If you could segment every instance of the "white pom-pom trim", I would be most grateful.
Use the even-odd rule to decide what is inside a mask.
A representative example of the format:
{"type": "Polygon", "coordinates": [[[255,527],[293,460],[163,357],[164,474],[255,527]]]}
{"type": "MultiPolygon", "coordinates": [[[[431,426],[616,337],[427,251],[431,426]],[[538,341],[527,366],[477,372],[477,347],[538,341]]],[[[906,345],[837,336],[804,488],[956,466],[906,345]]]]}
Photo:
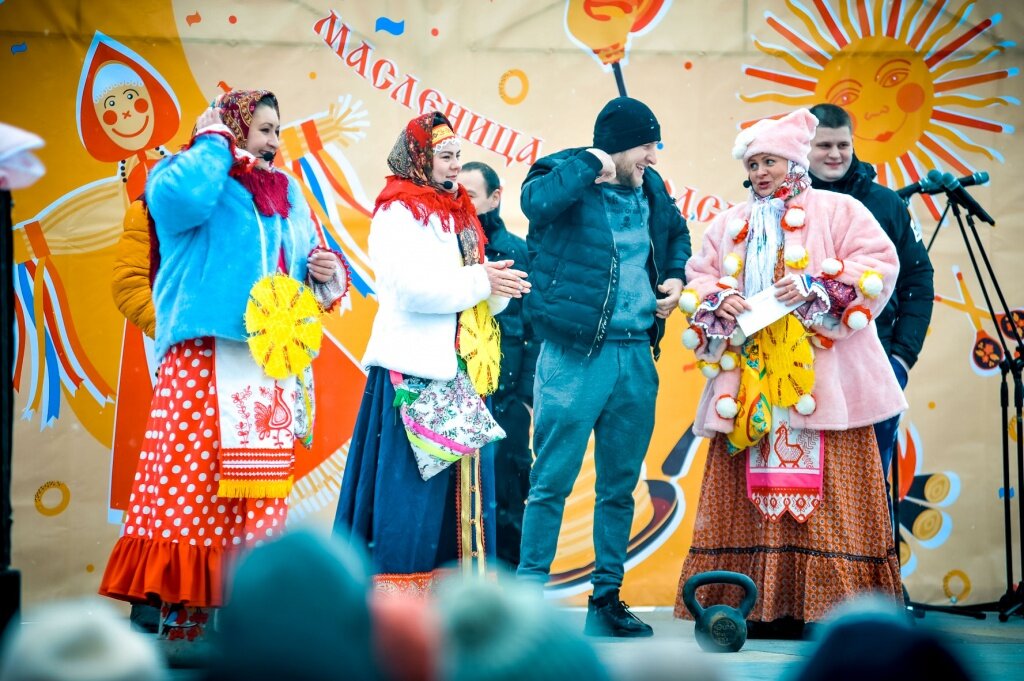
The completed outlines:
{"type": "Polygon", "coordinates": [[[698,364],[700,371],[705,378],[712,379],[716,378],[721,372],[720,366],[715,363],[700,361],[698,364]]]}
{"type": "Polygon", "coordinates": [[[822,273],[829,276],[837,276],[844,268],[843,263],[839,260],[834,258],[826,258],[822,263],[822,273]]]}
{"type": "Polygon", "coordinates": [[[808,416],[814,412],[816,408],[816,402],[812,395],[806,394],[799,398],[795,406],[797,412],[804,416],[808,416]]]}
{"type": "Polygon", "coordinates": [[[860,330],[864,328],[868,325],[869,320],[866,314],[861,311],[857,310],[846,316],[846,322],[849,327],[854,330],[860,330]]]}
{"type": "Polygon", "coordinates": [[[795,245],[786,246],[784,252],[784,260],[789,267],[796,269],[803,269],[808,264],[808,255],[807,251],[803,246],[794,244],[795,245]]]}
{"type": "Polygon", "coordinates": [[[755,140],[755,134],[751,128],[747,128],[739,133],[735,139],[732,154],[735,159],[741,160],[750,144],[755,140]]]}
{"type": "Polygon", "coordinates": [[[737,346],[742,346],[746,342],[747,338],[743,331],[742,331],[738,325],[731,336],[729,341],[730,345],[737,346]]]}
{"type": "Polygon", "coordinates": [[[871,272],[862,277],[861,288],[864,294],[871,298],[875,298],[883,291],[883,279],[879,274],[871,272]]]}
{"type": "Polygon", "coordinates": [[[729,289],[738,289],[738,281],[735,277],[731,276],[723,276],[718,281],[719,285],[729,289]]]}
{"type": "Polygon", "coordinates": [[[724,258],[723,267],[724,272],[728,275],[733,276],[737,275],[742,266],[742,259],[736,253],[730,253],[724,258]]]}
{"type": "Polygon", "coordinates": [[[721,397],[716,402],[715,408],[718,415],[724,419],[734,419],[738,413],[739,409],[739,406],[736,400],[730,397],[721,397]]]}
{"type": "Polygon", "coordinates": [[[746,225],[746,221],[739,218],[735,218],[730,220],[727,226],[727,234],[731,239],[735,240],[737,237],[743,230],[746,225]]]}
{"type": "Polygon", "coordinates": [[[692,350],[698,347],[700,343],[700,335],[692,328],[687,328],[682,335],[682,343],[685,348],[692,350]]]}
{"type": "Polygon", "coordinates": [[[699,298],[695,292],[691,290],[685,290],[681,293],[678,305],[681,311],[691,316],[696,310],[700,302],[699,298]]]}
{"type": "Polygon", "coordinates": [[[793,207],[786,212],[784,219],[789,226],[796,228],[804,226],[806,218],[806,213],[802,208],[793,207]]]}
{"type": "Polygon", "coordinates": [[[736,353],[727,350],[720,359],[719,365],[723,371],[733,371],[738,365],[738,359],[736,353]]]}

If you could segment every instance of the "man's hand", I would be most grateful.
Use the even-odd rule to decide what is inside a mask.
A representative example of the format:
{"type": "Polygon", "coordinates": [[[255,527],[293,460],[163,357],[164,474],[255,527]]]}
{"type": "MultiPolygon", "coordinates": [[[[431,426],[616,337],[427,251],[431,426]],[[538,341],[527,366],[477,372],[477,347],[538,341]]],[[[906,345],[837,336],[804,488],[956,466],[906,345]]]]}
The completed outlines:
{"type": "Polygon", "coordinates": [[[676,308],[683,288],[683,280],[676,278],[671,278],[666,280],[657,287],[660,292],[667,294],[666,297],[657,300],[657,305],[656,316],[663,319],[667,319],[676,308]]]}
{"type": "Polygon", "coordinates": [[[610,155],[606,152],[597,148],[590,148],[586,150],[592,154],[602,162],[602,169],[594,183],[599,184],[610,181],[615,179],[616,175],[615,165],[610,155]]]}

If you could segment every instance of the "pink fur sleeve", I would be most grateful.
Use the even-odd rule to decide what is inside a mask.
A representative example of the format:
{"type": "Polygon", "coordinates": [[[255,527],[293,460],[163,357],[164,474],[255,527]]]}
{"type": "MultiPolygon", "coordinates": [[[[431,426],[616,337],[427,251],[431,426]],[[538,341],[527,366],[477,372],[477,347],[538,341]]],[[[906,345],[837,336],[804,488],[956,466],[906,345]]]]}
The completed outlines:
{"type": "MultiPolygon", "coordinates": [[[[840,270],[837,274],[824,273],[820,275],[853,288],[854,297],[841,314],[840,323],[814,325],[814,330],[830,338],[843,339],[863,327],[859,324],[862,318],[866,325],[882,311],[893,292],[899,270],[898,255],[891,241],[871,214],[861,203],[845,195],[821,192],[819,198],[823,195],[834,202],[831,210],[821,211],[831,217],[827,227],[830,231],[840,270]]],[[[834,262],[824,269],[835,268],[834,262]]]]}

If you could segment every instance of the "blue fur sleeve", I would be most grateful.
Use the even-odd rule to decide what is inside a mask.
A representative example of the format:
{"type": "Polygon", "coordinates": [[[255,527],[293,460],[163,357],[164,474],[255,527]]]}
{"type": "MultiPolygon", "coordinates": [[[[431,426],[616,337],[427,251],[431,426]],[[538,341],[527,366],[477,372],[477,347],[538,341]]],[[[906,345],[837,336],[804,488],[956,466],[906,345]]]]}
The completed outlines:
{"type": "Polygon", "coordinates": [[[154,168],[147,182],[145,193],[149,210],[154,220],[158,234],[178,234],[199,227],[207,221],[216,206],[224,187],[233,159],[226,140],[219,135],[205,134],[197,137],[190,148],[164,160],[154,168]]]}

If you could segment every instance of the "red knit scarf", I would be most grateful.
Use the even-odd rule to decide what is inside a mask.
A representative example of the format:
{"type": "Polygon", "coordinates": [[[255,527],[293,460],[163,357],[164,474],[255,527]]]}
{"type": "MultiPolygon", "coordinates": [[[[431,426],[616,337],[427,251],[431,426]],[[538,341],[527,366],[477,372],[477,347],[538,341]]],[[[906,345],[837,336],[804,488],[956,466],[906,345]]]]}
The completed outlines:
{"type": "Polygon", "coordinates": [[[290,205],[288,197],[288,179],[284,173],[264,170],[254,168],[250,170],[231,173],[232,177],[241,184],[251,193],[258,212],[262,215],[268,217],[279,214],[284,220],[288,218],[290,211],[290,205]]]}
{"type": "Polygon", "coordinates": [[[437,215],[444,231],[449,232],[453,227],[456,234],[468,229],[475,230],[477,237],[479,262],[483,262],[486,239],[472,203],[464,188],[459,186],[457,193],[453,194],[392,175],[387,177],[385,187],[376,199],[374,214],[382,208],[396,201],[403,203],[420,223],[427,224],[431,215],[437,215]]]}

